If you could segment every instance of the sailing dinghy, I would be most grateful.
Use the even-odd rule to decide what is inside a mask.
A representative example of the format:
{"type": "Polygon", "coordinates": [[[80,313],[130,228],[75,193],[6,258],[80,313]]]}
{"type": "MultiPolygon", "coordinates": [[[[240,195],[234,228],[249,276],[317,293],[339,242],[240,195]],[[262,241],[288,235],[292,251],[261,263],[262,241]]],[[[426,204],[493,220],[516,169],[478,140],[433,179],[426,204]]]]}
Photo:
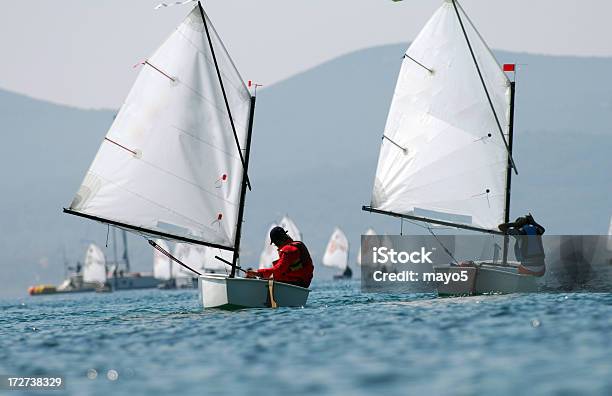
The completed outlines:
{"type": "MultiPolygon", "coordinates": [[[[382,142],[370,206],[363,206],[364,211],[484,233],[501,235],[497,225],[509,221],[511,178],[516,169],[512,156],[515,83],[509,79],[457,0],[445,0],[412,43],[405,54],[390,108],[382,142]]],[[[503,263],[483,262],[472,268],[446,266],[434,267],[435,272],[469,271],[469,282],[453,282],[437,288],[440,295],[527,292],[537,290],[536,277],[518,274],[517,267],[508,261],[509,236],[504,236],[503,263]]]]}
{"type": "Polygon", "coordinates": [[[142,63],[142,68],[126,100],[107,134],[74,199],[65,212],[125,229],[146,237],[150,244],[180,264],[198,275],[200,298],[204,307],[238,308],[243,307],[304,306],[310,289],[264,280],[238,278],[240,242],[247,188],[251,186],[247,175],[255,105],[255,99],[242,79],[220,38],[199,2],[186,18],[149,59],[142,63]],[[201,267],[201,263],[182,263],[151,239],[156,238],[225,250],[232,253],[230,275],[205,274],[192,268],[201,267]]]}
{"type": "Polygon", "coordinates": [[[350,279],[352,276],[352,271],[348,265],[349,259],[349,241],[345,234],[340,228],[336,227],[333,232],[329,240],[322,260],[322,264],[328,267],[335,268],[341,271],[339,274],[334,275],[334,279],[350,279]]]}

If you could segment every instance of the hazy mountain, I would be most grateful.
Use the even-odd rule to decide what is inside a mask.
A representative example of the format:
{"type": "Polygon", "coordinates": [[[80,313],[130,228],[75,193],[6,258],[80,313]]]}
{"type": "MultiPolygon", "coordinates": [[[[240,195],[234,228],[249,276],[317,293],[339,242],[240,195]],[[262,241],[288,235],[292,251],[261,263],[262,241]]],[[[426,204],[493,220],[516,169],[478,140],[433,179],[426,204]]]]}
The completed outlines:
{"type": "MultiPolygon", "coordinates": [[[[360,210],[362,204],[368,204],[386,114],[406,45],[392,45],[363,50],[343,56],[277,84],[259,91],[253,142],[251,177],[253,191],[248,195],[244,238],[243,266],[257,261],[269,223],[288,213],[302,229],[306,241],[318,260],[335,224],[345,229],[353,245],[352,258],[356,253],[360,233],[371,225],[380,232],[399,233],[399,221],[365,213],[360,210]]],[[[608,76],[612,59],[556,57],[498,52],[499,61],[520,63],[517,86],[515,158],[520,174],[514,178],[512,208],[513,218],[529,210],[552,233],[606,233],[611,213],[612,170],[612,80],[608,76]]],[[[89,111],[58,106],[0,90],[0,126],[3,138],[0,159],[3,186],[0,209],[3,233],[0,244],[0,295],[23,293],[28,285],[39,282],[59,283],[63,272],[62,248],[71,262],[81,259],[87,243],[93,241],[104,246],[108,234],[105,226],[62,214],[60,209],[69,203],[114,116],[115,111],[89,111]]],[[[132,237],[130,253],[136,269],[149,271],[151,251],[142,238],[132,237]]],[[[405,231],[417,233],[421,229],[405,227],[405,231]]]]}

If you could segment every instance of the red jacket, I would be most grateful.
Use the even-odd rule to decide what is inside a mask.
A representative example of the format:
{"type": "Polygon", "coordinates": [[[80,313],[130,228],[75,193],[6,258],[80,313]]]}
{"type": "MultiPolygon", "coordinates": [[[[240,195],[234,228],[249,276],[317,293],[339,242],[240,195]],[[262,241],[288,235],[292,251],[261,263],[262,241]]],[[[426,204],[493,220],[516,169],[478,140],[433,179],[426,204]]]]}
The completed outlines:
{"type": "Polygon", "coordinates": [[[259,269],[257,272],[264,278],[268,278],[272,277],[276,281],[290,283],[305,287],[309,287],[313,276],[314,267],[309,253],[306,247],[302,242],[294,241],[284,246],[278,250],[279,254],[279,259],[273,262],[272,268],[259,269]]]}

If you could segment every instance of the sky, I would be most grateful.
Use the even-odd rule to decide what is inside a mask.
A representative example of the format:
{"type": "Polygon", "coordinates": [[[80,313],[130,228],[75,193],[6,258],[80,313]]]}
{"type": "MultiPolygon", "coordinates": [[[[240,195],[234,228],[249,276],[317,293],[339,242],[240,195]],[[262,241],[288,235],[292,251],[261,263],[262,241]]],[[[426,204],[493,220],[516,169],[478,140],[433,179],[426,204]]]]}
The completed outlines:
{"type": "MultiPolygon", "coordinates": [[[[132,66],[147,58],[181,21],[194,4],[153,9],[161,0],[32,0],[26,1],[0,0],[0,47],[2,51],[0,66],[0,88],[22,93],[37,98],[82,108],[119,108],[139,70],[132,66]]],[[[205,0],[204,6],[244,78],[254,80],[267,86],[341,55],[360,49],[385,44],[408,42],[413,39],[443,0],[405,0],[401,2],[380,0],[205,0]]],[[[612,13],[612,2],[604,0],[462,0],[461,4],[489,45],[495,49],[553,55],[612,56],[612,25],[609,20],[612,13]]]]}

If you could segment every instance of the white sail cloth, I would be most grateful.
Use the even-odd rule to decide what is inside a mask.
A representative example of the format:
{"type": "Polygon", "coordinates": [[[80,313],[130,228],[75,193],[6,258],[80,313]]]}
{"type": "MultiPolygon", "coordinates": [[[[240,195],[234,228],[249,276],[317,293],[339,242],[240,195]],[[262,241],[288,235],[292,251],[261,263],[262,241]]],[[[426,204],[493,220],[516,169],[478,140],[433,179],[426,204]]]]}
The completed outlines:
{"type": "Polygon", "coordinates": [[[322,264],[329,267],[334,267],[344,271],[348,265],[349,245],[347,237],[341,229],[335,228],[329,241],[322,259],[322,264]]]}
{"type": "MultiPolygon", "coordinates": [[[[217,244],[232,248],[235,236],[243,167],[230,123],[199,8],[196,6],[183,22],[144,64],[137,79],[100,148],[70,208],[74,211],[140,228],[153,234],[164,232],[166,237],[184,237],[200,242],[217,244]]],[[[219,65],[241,148],[245,150],[250,108],[250,94],[208,18],[207,23],[219,65]]]]}
{"type": "Polygon", "coordinates": [[[106,263],[104,254],[98,246],[94,244],[90,244],[86,252],[83,269],[83,281],[90,283],[103,283],[107,280],[106,271],[106,263]]]}
{"type": "Polygon", "coordinates": [[[278,250],[276,246],[271,243],[270,236],[270,232],[274,227],[278,226],[282,227],[293,240],[298,241],[302,241],[302,233],[294,222],[288,216],[284,216],[280,221],[279,224],[274,223],[270,226],[265,239],[264,248],[260,256],[259,268],[267,268],[271,267],[273,262],[279,259],[278,250]]]}
{"type": "MultiPolygon", "coordinates": [[[[361,265],[361,255],[362,250],[368,251],[372,248],[368,246],[362,246],[361,249],[359,249],[356,261],[358,265],[361,265]]],[[[364,234],[362,235],[369,236],[373,236],[377,235],[375,231],[371,228],[368,228],[364,234]]]]}
{"type": "MultiPolygon", "coordinates": [[[[162,280],[169,280],[172,276],[172,262],[170,258],[155,248],[153,248],[153,273],[155,278],[162,280]]],[[[156,244],[166,251],[170,253],[170,249],[165,241],[160,239],[156,239],[156,244]]]]}
{"type": "MultiPolygon", "coordinates": [[[[495,118],[488,101],[451,0],[446,0],[429,21],[406,52],[389,112],[379,157],[371,205],[376,209],[403,214],[414,214],[426,217],[460,222],[487,229],[495,229],[504,220],[506,175],[508,155],[495,118]]],[[[489,49],[465,13],[457,2],[457,6],[504,134],[508,134],[510,94],[510,83],[489,49]]]]}

